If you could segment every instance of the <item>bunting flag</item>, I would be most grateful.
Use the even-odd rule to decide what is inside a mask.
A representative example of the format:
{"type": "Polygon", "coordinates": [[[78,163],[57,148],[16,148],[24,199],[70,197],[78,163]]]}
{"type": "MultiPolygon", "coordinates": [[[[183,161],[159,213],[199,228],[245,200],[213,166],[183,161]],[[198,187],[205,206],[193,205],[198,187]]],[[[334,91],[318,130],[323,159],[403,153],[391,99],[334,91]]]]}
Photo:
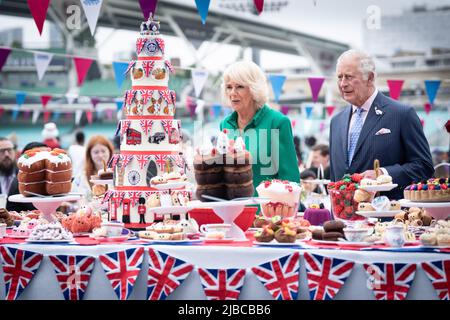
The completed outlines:
{"type": "Polygon", "coordinates": [[[116,97],[115,102],[117,109],[117,111],[120,111],[123,107],[123,105],[124,103],[122,98],[117,98],[116,97]]]}
{"type": "Polygon", "coordinates": [[[124,168],[127,167],[127,166],[131,161],[133,159],[133,155],[121,155],[120,160],[122,161],[122,165],[124,168]]]}
{"type": "Polygon", "coordinates": [[[165,253],[150,248],[148,252],[149,256],[148,281],[147,300],[165,300],[170,294],[176,290],[189,275],[193,269],[192,265],[184,261],[168,255],[165,253]]]}
{"type": "Polygon", "coordinates": [[[293,129],[296,127],[296,120],[294,119],[291,120],[291,125],[293,129]]]}
{"type": "Polygon", "coordinates": [[[66,93],[65,96],[67,100],[69,105],[72,105],[78,97],[78,95],[73,93],[66,93]]]}
{"type": "Polygon", "coordinates": [[[79,125],[83,114],[83,110],[76,110],[75,113],[75,124],[78,125],[79,125]]]}
{"type": "Polygon", "coordinates": [[[425,111],[428,116],[429,114],[430,113],[432,108],[432,104],[428,103],[425,103],[424,108],[425,111]]]}
{"type": "Polygon", "coordinates": [[[65,119],[66,121],[70,121],[72,117],[72,112],[66,112],[65,115],[65,119]]]}
{"type": "Polygon", "coordinates": [[[155,155],[155,160],[159,166],[162,172],[165,172],[165,168],[167,157],[167,155],[163,155],[159,154],[160,155],[155,155]]]}
{"type": "Polygon", "coordinates": [[[269,75],[269,80],[271,84],[274,95],[274,101],[278,103],[280,95],[282,91],[283,86],[286,79],[286,76],[284,75],[269,75]]]}
{"type": "Polygon", "coordinates": [[[103,0],[82,0],[81,2],[90,30],[92,36],[94,36],[95,31],[102,4],[103,0]]]}
{"type": "Polygon", "coordinates": [[[100,99],[96,97],[92,97],[90,98],[91,102],[91,103],[94,109],[95,109],[100,101],[100,99]]]}
{"type": "Polygon", "coordinates": [[[398,100],[401,94],[403,83],[404,85],[404,80],[387,80],[387,82],[389,89],[390,97],[393,99],[398,100]]]}
{"type": "Polygon", "coordinates": [[[207,300],[237,300],[244,283],[246,269],[208,269],[198,268],[198,272],[200,276],[202,284],[207,300]]]}
{"type": "Polygon", "coordinates": [[[424,119],[420,119],[420,121],[423,128],[425,124],[425,120],[424,119]]]}
{"type": "MultiPolygon", "coordinates": [[[[40,114],[40,111],[38,110],[34,110],[33,112],[32,119],[32,123],[35,124],[39,118],[40,114]]],[[[0,116],[1,118],[1,114],[0,116]]]]}
{"type": "Polygon", "coordinates": [[[105,111],[104,111],[106,115],[106,119],[111,120],[113,117],[113,110],[111,109],[105,109],[105,111]]]}
{"type": "Polygon", "coordinates": [[[255,8],[256,8],[258,15],[260,15],[262,13],[264,5],[264,0],[253,0],[255,8]]]}
{"type": "Polygon", "coordinates": [[[29,115],[30,117],[31,111],[32,110],[25,110],[23,114],[23,117],[21,117],[25,120],[28,120],[29,115]]]}
{"type": "Polygon", "coordinates": [[[117,163],[120,158],[120,155],[118,154],[114,154],[111,158],[107,165],[109,169],[110,168],[115,167],[117,163]]]}
{"type": "Polygon", "coordinates": [[[144,256],[144,248],[140,247],[141,248],[133,248],[121,251],[100,255],[99,259],[109,281],[110,281],[111,285],[119,300],[127,300],[132,292],[134,285],[139,274],[140,273],[144,256]]]}
{"type": "Polygon", "coordinates": [[[0,117],[2,117],[5,110],[3,107],[0,107],[0,117]]]}
{"type": "Polygon", "coordinates": [[[53,54],[48,53],[36,52],[34,54],[34,59],[37,72],[39,81],[40,79],[41,81],[53,57],[53,54]]]}
{"type": "Polygon", "coordinates": [[[11,49],[5,48],[0,48],[0,73],[2,70],[3,66],[4,66],[9,55],[11,51],[11,49]]]}
{"type": "Polygon", "coordinates": [[[172,91],[167,89],[165,90],[159,90],[159,93],[168,104],[169,104],[173,103],[172,99],[173,95],[171,93],[172,91]]]}
{"type": "Polygon", "coordinates": [[[58,122],[60,116],[60,112],[58,111],[53,111],[52,117],[52,121],[54,122],[58,122]]]}
{"type": "Polygon", "coordinates": [[[57,255],[53,256],[49,256],[50,260],[53,264],[56,275],[65,300],[82,300],[86,289],[88,285],[92,270],[93,270],[95,262],[95,258],[90,256],[74,255],[57,255]]]}
{"type": "Polygon", "coordinates": [[[167,135],[168,134],[169,134],[174,122],[171,120],[161,120],[161,123],[167,135]]]}
{"type": "Polygon", "coordinates": [[[32,15],[39,32],[41,36],[42,34],[43,26],[46,18],[47,12],[50,2],[50,0],[27,0],[28,6],[32,15]]]}
{"type": "Polygon", "coordinates": [[[42,95],[40,96],[42,107],[43,105],[43,109],[45,110],[47,105],[50,100],[51,100],[52,96],[48,95],[42,95]]]}
{"type": "Polygon", "coordinates": [[[143,132],[148,136],[150,134],[152,127],[153,121],[151,120],[140,120],[140,125],[142,129],[143,132]]]}
{"type": "Polygon", "coordinates": [[[129,71],[133,68],[136,63],[136,62],[137,61],[133,60],[131,61],[130,61],[127,68],[125,72],[125,75],[129,73],[129,71]]]}
{"type": "Polygon", "coordinates": [[[416,269],[416,264],[403,264],[399,263],[395,264],[389,263],[374,263],[372,264],[365,264],[363,265],[369,279],[369,288],[372,289],[377,300],[405,300],[414,278],[416,269]]]}
{"type": "Polygon", "coordinates": [[[153,90],[147,89],[144,89],[140,90],[141,99],[144,101],[141,101],[145,104],[147,104],[148,100],[152,98],[153,92],[153,90]]]}
{"type": "Polygon", "coordinates": [[[434,101],[436,97],[438,90],[440,86],[441,82],[440,80],[425,80],[425,87],[427,95],[429,99],[429,103],[434,105],[434,101]]]}
{"type": "Polygon", "coordinates": [[[209,72],[206,70],[199,69],[196,69],[192,70],[191,75],[194,87],[195,94],[197,98],[199,97],[206,82],[208,78],[209,72]]]}
{"type": "Polygon", "coordinates": [[[48,123],[50,118],[51,112],[49,111],[45,111],[43,114],[43,121],[44,123],[48,123]]]}
{"type": "Polygon", "coordinates": [[[159,0],[139,0],[139,3],[145,20],[148,20],[150,15],[154,16],[155,14],[156,9],[158,1],[159,0]]]}
{"type": "Polygon", "coordinates": [[[312,111],[314,107],[313,105],[308,105],[305,107],[305,111],[306,113],[307,119],[310,119],[312,112],[312,111]]]}
{"type": "Polygon", "coordinates": [[[16,104],[20,107],[24,104],[26,97],[27,94],[25,92],[19,91],[20,92],[16,92],[16,104]]]}
{"type": "Polygon", "coordinates": [[[216,104],[211,107],[212,112],[212,116],[215,120],[216,119],[220,117],[221,109],[222,111],[222,106],[217,104],[216,104]]]}
{"type": "Polygon", "coordinates": [[[13,111],[12,114],[12,121],[14,122],[16,121],[18,117],[20,112],[17,106],[13,111]]]}
{"type": "Polygon", "coordinates": [[[287,115],[289,111],[289,106],[283,105],[282,105],[280,109],[281,113],[284,113],[282,114],[287,115]]]}
{"type": "Polygon", "coordinates": [[[146,77],[148,78],[153,69],[155,62],[156,61],[143,61],[142,64],[142,66],[145,72],[146,77]]]}
{"type": "Polygon", "coordinates": [[[329,117],[331,117],[336,107],[334,106],[326,106],[326,111],[329,117]]]}
{"type": "Polygon", "coordinates": [[[91,111],[86,111],[86,117],[88,121],[89,124],[92,124],[93,120],[93,112],[91,111]]]}
{"type": "Polygon", "coordinates": [[[135,155],[134,157],[138,162],[140,169],[143,170],[148,161],[150,157],[150,155],[135,155]]]}
{"type": "Polygon", "coordinates": [[[317,102],[318,100],[319,93],[321,89],[324,82],[325,78],[321,77],[309,77],[308,80],[312,94],[313,102],[317,102]]]}
{"type": "Polygon", "coordinates": [[[125,73],[128,67],[128,63],[124,62],[113,62],[113,67],[116,83],[118,88],[121,89],[123,82],[124,82],[126,73],[125,73]]]}
{"type": "Polygon", "coordinates": [[[169,63],[171,62],[167,60],[166,59],[165,64],[169,70],[171,74],[172,72],[172,75],[175,71],[175,70],[171,63],[169,63]]]}
{"type": "Polygon", "coordinates": [[[84,81],[88,71],[90,68],[94,60],[92,59],[86,58],[74,57],[73,60],[74,61],[78,79],[78,86],[82,85],[84,81]]]}
{"type": "Polygon", "coordinates": [[[157,43],[162,53],[163,55],[165,51],[165,43],[163,39],[161,38],[155,38],[155,40],[157,43]]]}
{"type": "Polygon", "coordinates": [[[135,207],[138,203],[140,198],[142,194],[140,191],[130,191],[132,192],[128,192],[130,202],[132,205],[132,207],[135,207]]]}
{"type": "Polygon", "coordinates": [[[121,126],[121,135],[124,135],[130,126],[131,124],[131,120],[122,120],[121,122],[120,120],[121,126]]]}
{"type": "Polygon", "coordinates": [[[450,300],[450,260],[445,260],[443,261],[423,262],[421,265],[427,276],[431,282],[434,288],[437,292],[438,296],[441,300],[450,300]]]}
{"type": "Polygon", "coordinates": [[[297,252],[284,256],[278,259],[270,261],[252,268],[253,272],[273,297],[278,300],[293,300],[297,298],[299,287],[299,253],[297,252]]]}
{"type": "Polygon", "coordinates": [[[324,122],[320,122],[319,127],[320,134],[321,133],[323,133],[324,129],[325,131],[326,126],[324,122]]]}
{"type": "Polygon", "coordinates": [[[305,265],[307,273],[308,286],[311,300],[332,300],[343,285],[350,274],[354,266],[354,262],[312,254],[306,252],[304,253],[305,265]]]}
{"type": "Polygon", "coordinates": [[[146,38],[138,38],[136,41],[136,51],[138,55],[140,54],[143,48],[144,47],[147,40],[146,38]]]}
{"type": "Polygon", "coordinates": [[[38,269],[43,258],[43,254],[13,248],[5,246],[0,246],[0,250],[5,288],[5,300],[16,300],[31,281],[38,269]]]}
{"type": "Polygon", "coordinates": [[[206,19],[207,19],[210,2],[210,0],[195,0],[196,5],[202,21],[202,24],[206,24],[206,19]]]}
{"type": "Polygon", "coordinates": [[[176,100],[176,92],[174,90],[170,90],[170,94],[172,103],[175,108],[176,100]]]}

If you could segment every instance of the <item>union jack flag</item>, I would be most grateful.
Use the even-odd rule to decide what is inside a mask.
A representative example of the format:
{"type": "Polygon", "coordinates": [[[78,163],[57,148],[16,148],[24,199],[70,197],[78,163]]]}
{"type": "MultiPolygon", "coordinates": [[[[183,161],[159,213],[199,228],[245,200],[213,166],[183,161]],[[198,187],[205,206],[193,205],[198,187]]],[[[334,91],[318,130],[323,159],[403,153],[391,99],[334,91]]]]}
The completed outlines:
{"type": "Polygon", "coordinates": [[[143,61],[142,64],[142,66],[145,72],[147,78],[148,77],[151,72],[154,66],[155,62],[153,61],[143,61]]]}
{"type": "Polygon", "coordinates": [[[92,270],[93,270],[95,262],[95,258],[90,256],[70,255],[58,255],[49,257],[54,266],[55,273],[61,289],[64,296],[65,300],[82,300],[86,289],[88,285],[92,270]]]}
{"type": "Polygon", "coordinates": [[[135,90],[127,90],[125,94],[125,105],[127,106],[132,104],[135,97],[137,91],[135,90]]]}
{"type": "Polygon", "coordinates": [[[162,53],[164,54],[165,49],[165,45],[164,40],[160,38],[157,38],[155,39],[158,44],[159,48],[160,48],[162,53]]]}
{"type": "Polygon", "coordinates": [[[432,283],[434,288],[437,292],[440,299],[443,300],[450,300],[450,260],[445,260],[443,261],[423,262],[422,267],[425,272],[432,283]]]}
{"type": "Polygon", "coordinates": [[[103,204],[104,203],[108,202],[111,198],[113,194],[113,191],[109,190],[105,193],[105,194],[103,198],[101,203],[103,204]]]}
{"type": "Polygon", "coordinates": [[[162,172],[163,171],[164,173],[165,169],[165,166],[167,158],[167,155],[155,155],[155,160],[159,166],[162,172]]]}
{"type": "Polygon", "coordinates": [[[299,284],[299,252],[294,253],[252,268],[253,272],[264,285],[266,289],[270,292],[275,299],[280,300],[292,300],[296,298],[298,294],[299,284]]]}
{"type": "Polygon", "coordinates": [[[374,292],[375,298],[378,300],[404,300],[406,297],[415,275],[416,268],[416,264],[405,264],[397,263],[399,264],[383,263],[375,263],[373,264],[363,264],[364,268],[369,277],[369,286],[374,292]]]}
{"type": "Polygon", "coordinates": [[[166,59],[165,64],[171,73],[174,73],[175,69],[174,71],[174,68],[170,62],[170,61],[167,60],[166,59]]]}
{"type": "Polygon", "coordinates": [[[129,128],[131,124],[131,120],[121,120],[121,135],[124,135],[129,128]]]}
{"type": "Polygon", "coordinates": [[[147,296],[147,300],[165,300],[189,275],[193,269],[193,266],[180,259],[175,258],[164,253],[150,248],[148,253],[149,253],[148,285],[147,296]]]}
{"type": "Polygon", "coordinates": [[[114,191],[114,193],[112,197],[111,198],[111,202],[113,202],[117,205],[120,205],[122,201],[124,196],[125,196],[125,192],[121,191],[114,191]]]}
{"type": "Polygon", "coordinates": [[[311,300],[332,300],[343,285],[344,285],[345,281],[353,269],[354,262],[311,254],[305,252],[304,256],[307,273],[308,284],[311,300]]]}
{"type": "Polygon", "coordinates": [[[138,203],[139,199],[141,196],[141,192],[137,191],[131,191],[133,192],[128,192],[129,197],[130,197],[129,199],[133,207],[138,203]]]}
{"type": "Polygon", "coordinates": [[[244,282],[246,270],[244,269],[208,269],[198,268],[198,272],[201,278],[201,282],[208,300],[237,300],[244,282]]]}
{"type": "Polygon", "coordinates": [[[117,296],[121,300],[127,300],[132,292],[136,280],[141,270],[144,253],[144,248],[133,248],[122,251],[110,253],[98,256],[102,266],[102,267],[117,296]]]}
{"type": "Polygon", "coordinates": [[[164,100],[169,104],[173,103],[172,102],[172,99],[171,90],[167,89],[165,90],[159,90],[159,93],[161,97],[163,97],[164,100]]]}
{"type": "Polygon", "coordinates": [[[144,168],[150,157],[149,155],[135,155],[135,159],[138,161],[140,169],[144,169],[144,168]]]}
{"type": "Polygon", "coordinates": [[[148,89],[142,89],[144,90],[140,90],[141,98],[142,99],[144,104],[148,104],[146,103],[149,101],[147,100],[152,98],[152,95],[153,91],[148,89]]]}
{"type": "Polygon", "coordinates": [[[170,129],[172,128],[173,121],[171,120],[161,120],[161,123],[166,133],[168,134],[170,133],[170,129]]]}
{"type": "Polygon", "coordinates": [[[170,93],[173,105],[175,106],[176,102],[176,92],[172,90],[171,89],[170,93]]]}
{"type": "Polygon", "coordinates": [[[138,38],[136,42],[136,50],[138,55],[139,55],[143,48],[147,40],[146,38],[138,38]]]}
{"type": "Polygon", "coordinates": [[[134,60],[130,61],[130,62],[124,74],[128,74],[128,73],[131,69],[132,68],[133,68],[136,62],[137,61],[134,60]]]}
{"type": "Polygon", "coordinates": [[[120,156],[122,163],[122,165],[124,168],[129,164],[133,157],[133,155],[122,155],[120,156]]]}
{"type": "Polygon", "coordinates": [[[151,120],[140,120],[140,125],[144,133],[147,135],[151,132],[153,121],[151,120]]]}
{"type": "Polygon", "coordinates": [[[0,251],[3,262],[3,270],[5,285],[5,292],[6,300],[14,300],[18,298],[29,283],[38,269],[42,260],[43,256],[42,254],[3,246],[0,246],[0,251]]]}
{"type": "Polygon", "coordinates": [[[185,162],[184,157],[181,155],[177,155],[173,156],[173,159],[178,167],[184,170],[185,162]]]}

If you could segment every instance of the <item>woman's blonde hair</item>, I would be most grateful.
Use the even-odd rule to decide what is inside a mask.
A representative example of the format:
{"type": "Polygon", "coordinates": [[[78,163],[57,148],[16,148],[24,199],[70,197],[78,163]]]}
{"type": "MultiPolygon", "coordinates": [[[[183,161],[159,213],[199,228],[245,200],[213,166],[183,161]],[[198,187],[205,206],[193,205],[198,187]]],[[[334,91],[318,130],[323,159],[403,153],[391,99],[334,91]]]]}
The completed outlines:
{"type": "MultiPolygon", "coordinates": [[[[91,156],[91,151],[94,146],[98,144],[100,144],[108,148],[109,150],[110,155],[108,161],[110,160],[113,155],[114,151],[114,147],[112,143],[105,137],[101,135],[93,135],[89,140],[86,148],[85,159],[85,171],[86,177],[88,181],[90,180],[90,177],[97,174],[97,169],[96,171],[95,165],[91,156]]],[[[92,184],[89,182],[90,184],[92,188],[92,184]]]]}
{"type": "Polygon", "coordinates": [[[227,94],[226,93],[226,83],[232,81],[249,87],[251,93],[257,109],[261,108],[268,100],[269,95],[266,77],[259,66],[253,62],[249,61],[245,61],[238,61],[228,66],[223,75],[223,78],[221,86],[222,96],[223,103],[230,105],[231,103],[227,94]]]}

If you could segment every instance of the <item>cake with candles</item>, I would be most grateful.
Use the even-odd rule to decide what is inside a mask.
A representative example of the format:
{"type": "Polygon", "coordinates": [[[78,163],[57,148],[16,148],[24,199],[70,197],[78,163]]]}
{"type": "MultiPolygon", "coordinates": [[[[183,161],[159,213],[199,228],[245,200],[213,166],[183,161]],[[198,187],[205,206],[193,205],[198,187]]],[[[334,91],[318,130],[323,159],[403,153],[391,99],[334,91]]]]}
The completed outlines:
{"type": "Polygon", "coordinates": [[[136,42],[136,48],[137,60],[131,61],[126,72],[130,74],[132,85],[132,89],[126,91],[124,97],[124,119],[119,121],[116,134],[120,136],[120,153],[113,156],[108,166],[114,169],[114,188],[105,195],[104,201],[108,201],[109,205],[110,220],[116,220],[124,222],[127,227],[143,228],[156,220],[162,220],[163,216],[153,214],[150,209],[156,207],[170,207],[186,205],[191,198],[192,193],[186,180],[185,172],[186,168],[185,159],[182,152],[182,140],[181,121],[174,118],[175,114],[176,93],[168,88],[169,76],[174,70],[169,61],[164,58],[165,48],[164,40],[159,33],[160,23],[151,17],[141,24],[141,30],[136,42]],[[175,186],[172,188],[165,188],[160,185],[175,186]],[[173,182],[182,182],[177,184],[173,182]]]}

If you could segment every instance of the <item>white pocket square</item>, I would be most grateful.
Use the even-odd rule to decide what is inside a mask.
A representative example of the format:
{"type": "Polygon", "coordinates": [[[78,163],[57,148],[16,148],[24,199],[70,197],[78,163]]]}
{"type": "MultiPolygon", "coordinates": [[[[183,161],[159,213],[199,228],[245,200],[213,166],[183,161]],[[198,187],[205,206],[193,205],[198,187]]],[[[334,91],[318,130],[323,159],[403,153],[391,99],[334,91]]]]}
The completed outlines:
{"type": "Polygon", "coordinates": [[[375,135],[379,135],[390,134],[391,132],[391,130],[386,128],[384,128],[380,129],[377,133],[376,131],[375,135]]]}

